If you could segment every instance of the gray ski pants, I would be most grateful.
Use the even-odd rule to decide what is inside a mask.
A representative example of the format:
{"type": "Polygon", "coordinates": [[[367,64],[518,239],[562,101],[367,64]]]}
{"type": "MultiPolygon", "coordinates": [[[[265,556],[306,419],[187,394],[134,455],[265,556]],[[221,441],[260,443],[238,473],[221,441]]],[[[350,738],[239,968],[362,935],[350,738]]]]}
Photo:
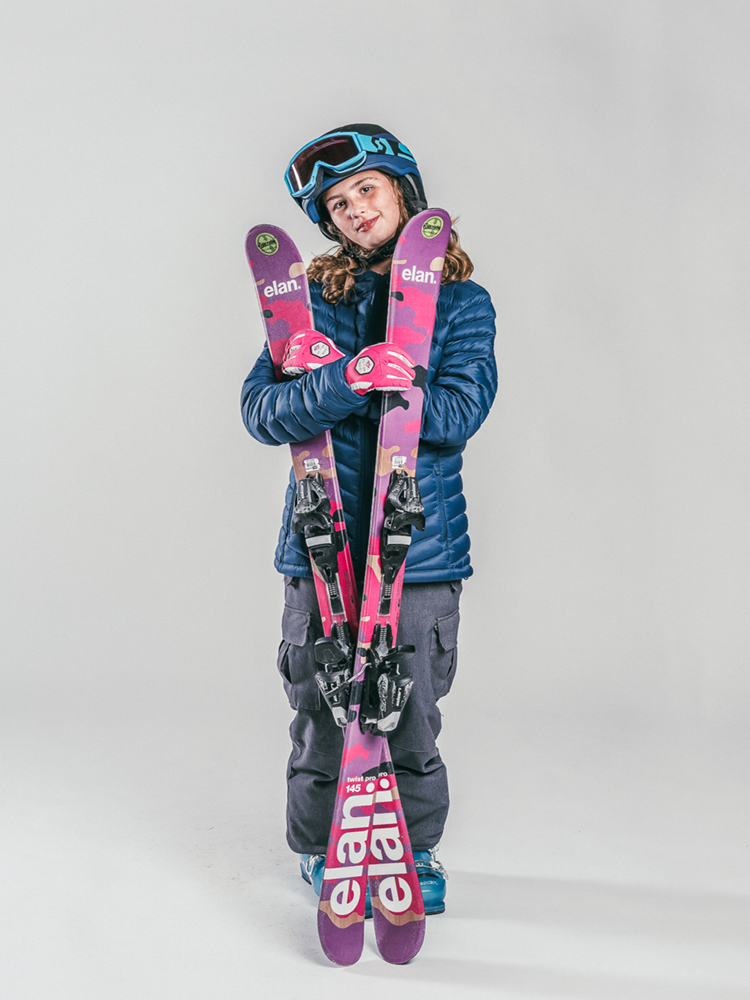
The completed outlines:
{"type": "MultiPolygon", "coordinates": [[[[447,774],[435,742],[441,728],[441,715],[436,702],[450,690],[456,667],[461,581],[404,584],[397,643],[414,645],[417,651],[407,662],[415,683],[398,727],[388,736],[391,753],[413,850],[425,850],[436,846],[441,838],[449,806],[447,774]]],[[[323,633],[312,579],[286,576],[285,581],[285,602],[278,666],[291,707],[297,711],[290,727],[292,749],[287,772],[287,841],[296,853],[326,854],[343,746],[343,734],[318,690],[314,677],[318,667],[313,654],[313,644],[323,633]]]]}

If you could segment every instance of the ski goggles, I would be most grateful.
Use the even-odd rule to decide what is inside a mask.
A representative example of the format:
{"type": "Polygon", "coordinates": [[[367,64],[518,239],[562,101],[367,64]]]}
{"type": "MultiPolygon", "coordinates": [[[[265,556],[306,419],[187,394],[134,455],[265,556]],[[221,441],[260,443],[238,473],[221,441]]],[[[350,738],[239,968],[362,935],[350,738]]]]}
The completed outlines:
{"type": "Polygon", "coordinates": [[[320,173],[345,176],[356,171],[357,167],[364,165],[369,154],[406,158],[417,166],[415,159],[406,147],[392,137],[388,139],[381,136],[373,136],[352,132],[341,132],[319,138],[305,146],[295,154],[288,167],[285,176],[286,184],[292,196],[299,200],[309,197],[315,192],[320,182],[320,173]]]}

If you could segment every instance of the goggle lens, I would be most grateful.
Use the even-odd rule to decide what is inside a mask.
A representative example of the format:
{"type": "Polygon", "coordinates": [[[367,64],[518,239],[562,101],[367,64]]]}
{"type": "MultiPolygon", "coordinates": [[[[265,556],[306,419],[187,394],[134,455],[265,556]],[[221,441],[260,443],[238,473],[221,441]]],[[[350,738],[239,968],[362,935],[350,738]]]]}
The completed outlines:
{"type": "Polygon", "coordinates": [[[301,151],[290,165],[287,176],[291,189],[295,195],[308,186],[314,177],[317,167],[324,165],[334,169],[351,161],[361,154],[361,149],[350,135],[338,135],[328,138],[324,137],[301,151]]]}

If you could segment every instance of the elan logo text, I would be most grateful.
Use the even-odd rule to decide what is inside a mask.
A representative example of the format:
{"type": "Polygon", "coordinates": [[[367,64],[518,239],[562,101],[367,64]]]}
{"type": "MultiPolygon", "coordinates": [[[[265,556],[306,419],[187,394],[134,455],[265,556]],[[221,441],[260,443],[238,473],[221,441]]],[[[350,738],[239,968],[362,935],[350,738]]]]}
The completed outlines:
{"type": "Polygon", "coordinates": [[[285,282],[277,282],[275,279],[272,284],[267,285],[262,291],[266,298],[292,291],[299,291],[299,285],[295,279],[291,279],[285,282]]]}
{"type": "Polygon", "coordinates": [[[412,268],[405,268],[402,273],[403,279],[423,283],[435,284],[436,282],[435,273],[431,271],[423,271],[414,267],[412,268]]]}

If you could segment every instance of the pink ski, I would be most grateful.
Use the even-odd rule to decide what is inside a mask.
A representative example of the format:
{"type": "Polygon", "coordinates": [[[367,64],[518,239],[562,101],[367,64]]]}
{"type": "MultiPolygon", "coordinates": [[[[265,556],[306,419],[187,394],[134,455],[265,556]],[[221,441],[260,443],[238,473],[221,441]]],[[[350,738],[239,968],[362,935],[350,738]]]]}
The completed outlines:
{"type": "MultiPolygon", "coordinates": [[[[325,636],[337,641],[340,646],[350,645],[358,625],[358,601],[330,432],[326,431],[312,439],[290,445],[298,492],[295,516],[302,505],[301,521],[312,509],[317,523],[327,523],[331,529],[317,528],[315,535],[305,530],[308,546],[313,553],[311,541],[315,543],[315,555],[311,562],[325,636]],[[328,567],[322,556],[328,550],[328,567]]],[[[295,244],[283,230],[270,224],[253,227],[246,237],[246,255],[252,271],[269,349],[278,381],[286,381],[281,366],[288,339],[299,330],[314,328],[309,290],[305,268],[295,244]]],[[[341,682],[331,671],[320,673],[318,683],[327,676],[329,689],[341,682]]],[[[331,643],[334,653],[328,657],[332,665],[338,653],[335,643],[331,643]]],[[[345,708],[339,708],[339,724],[345,723],[345,708]]],[[[345,703],[349,690],[341,689],[339,699],[345,703]]]]}
{"type": "Polygon", "coordinates": [[[325,954],[338,965],[351,965],[359,959],[363,945],[365,897],[368,875],[378,949],[386,961],[401,965],[414,957],[422,945],[425,927],[424,907],[386,735],[397,723],[411,683],[399,666],[410,650],[396,645],[405,558],[412,526],[419,528],[421,506],[415,477],[425,382],[445,252],[452,225],[448,213],[438,209],[424,212],[409,221],[398,239],[392,266],[387,340],[407,351],[414,360],[417,376],[411,390],[384,395],[377,454],[367,563],[343,757],[318,914],[319,937],[325,954]]]}

